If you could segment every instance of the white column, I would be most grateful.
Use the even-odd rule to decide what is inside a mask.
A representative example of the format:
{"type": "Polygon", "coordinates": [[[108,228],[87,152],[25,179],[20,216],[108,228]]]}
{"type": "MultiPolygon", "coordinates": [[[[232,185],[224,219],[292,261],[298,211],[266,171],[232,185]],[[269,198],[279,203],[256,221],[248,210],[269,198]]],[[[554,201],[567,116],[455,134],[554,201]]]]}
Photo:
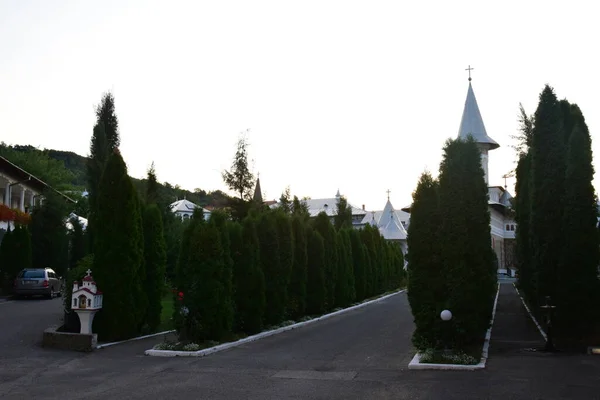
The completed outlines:
{"type": "Polygon", "coordinates": [[[20,199],[20,203],[19,207],[22,212],[25,212],[25,188],[21,187],[20,199]]]}
{"type": "Polygon", "coordinates": [[[10,181],[7,181],[5,188],[5,191],[4,204],[8,206],[9,207],[11,207],[10,200],[10,181]]]}
{"type": "Polygon", "coordinates": [[[35,197],[34,197],[35,195],[33,191],[28,192],[30,193],[29,203],[30,211],[33,209],[34,205],[34,201],[35,197]]]}

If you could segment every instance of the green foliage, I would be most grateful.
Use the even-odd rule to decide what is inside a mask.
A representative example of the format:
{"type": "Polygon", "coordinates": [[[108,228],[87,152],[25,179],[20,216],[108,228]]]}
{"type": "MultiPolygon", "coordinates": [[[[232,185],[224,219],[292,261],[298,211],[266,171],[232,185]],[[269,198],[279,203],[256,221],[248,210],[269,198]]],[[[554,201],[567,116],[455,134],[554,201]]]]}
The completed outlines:
{"type": "Polygon", "coordinates": [[[87,254],[87,244],[83,227],[81,223],[78,218],[74,217],[69,220],[73,228],[68,234],[68,239],[70,244],[69,259],[69,269],[74,269],[78,264],[87,254]]]}
{"type": "Polygon", "coordinates": [[[292,213],[299,216],[307,222],[310,217],[309,210],[306,201],[303,201],[299,200],[297,196],[294,196],[292,204],[292,213]]]}
{"type": "Polygon", "coordinates": [[[146,191],[146,202],[149,204],[158,203],[159,199],[159,185],[157,181],[156,171],[155,167],[153,162],[147,172],[146,191]]]}
{"type": "Polygon", "coordinates": [[[353,272],[355,281],[355,288],[356,300],[360,301],[366,299],[366,270],[367,266],[366,251],[366,247],[361,241],[361,237],[359,231],[355,230],[349,230],[352,255],[353,272]]]}
{"type": "Polygon", "coordinates": [[[0,261],[0,265],[2,277],[2,283],[5,290],[9,290],[17,275],[22,269],[31,268],[32,264],[31,257],[31,240],[29,232],[26,227],[17,225],[13,230],[9,229],[4,235],[0,248],[0,254],[2,258],[0,261]]]}
{"type": "Polygon", "coordinates": [[[228,215],[224,212],[220,210],[216,210],[210,215],[209,225],[215,226],[221,237],[221,245],[223,257],[223,269],[221,272],[221,282],[223,286],[223,309],[221,325],[225,328],[226,332],[231,332],[233,321],[234,304],[233,297],[232,281],[233,261],[231,254],[231,243],[229,233],[228,215]]]}
{"type": "Polygon", "coordinates": [[[247,140],[243,135],[238,140],[236,153],[230,171],[226,170],[222,172],[222,178],[229,189],[239,194],[241,200],[249,200],[251,196],[251,191],[254,186],[254,177],[248,167],[248,154],[247,150],[248,146],[247,140]]]}
{"type": "Polygon", "coordinates": [[[573,104],[572,109],[573,128],[570,136],[566,161],[565,188],[562,239],[562,257],[558,269],[558,296],[555,300],[556,307],[556,323],[561,335],[580,341],[586,341],[593,333],[599,317],[600,296],[600,282],[598,278],[598,266],[600,262],[599,243],[597,233],[598,215],[595,191],[592,183],[594,174],[592,159],[591,139],[587,127],[578,107],[573,104]]]}
{"type": "Polygon", "coordinates": [[[533,259],[531,243],[531,229],[530,225],[531,213],[531,153],[521,154],[516,169],[516,180],[515,189],[516,193],[515,218],[517,224],[516,235],[516,244],[518,275],[518,283],[520,289],[527,299],[535,298],[536,276],[533,270],[533,259]]]}
{"type": "MultiPolygon", "coordinates": [[[[65,276],[69,263],[69,252],[68,233],[65,223],[68,213],[68,206],[63,199],[57,194],[47,190],[44,194],[44,200],[41,206],[37,206],[33,209],[31,222],[29,227],[32,237],[32,264],[34,268],[40,268],[49,267],[55,270],[59,276],[65,276]]],[[[76,255],[81,257],[81,247],[76,249],[76,255]]],[[[78,239],[83,239],[83,233],[80,229],[78,239]]]]}
{"type": "Polygon", "coordinates": [[[184,304],[190,310],[187,319],[189,326],[189,338],[197,342],[205,340],[220,340],[231,332],[232,317],[231,300],[227,295],[225,259],[222,244],[222,235],[216,225],[199,223],[194,228],[190,242],[188,267],[190,286],[184,297],[184,304]]]}
{"type": "Polygon", "coordinates": [[[310,315],[318,315],[325,311],[327,296],[326,287],[325,264],[326,263],[324,241],[321,235],[315,230],[307,229],[308,246],[307,291],[307,299],[306,312],[310,315]]]}
{"type": "Polygon", "coordinates": [[[365,267],[365,288],[366,298],[373,296],[377,291],[375,284],[376,284],[377,258],[377,253],[374,241],[373,231],[377,229],[367,225],[360,232],[363,245],[365,246],[365,256],[366,260],[365,267]]]}
{"type": "Polygon", "coordinates": [[[18,145],[10,146],[2,142],[0,145],[0,155],[19,167],[58,190],[68,190],[73,188],[73,183],[74,177],[73,173],[66,168],[64,162],[55,159],[51,157],[48,150],[40,150],[30,146],[20,146],[18,145]]]}
{"type": "Polygon", "coordinates": [[[257,225],[257,233],[259,242],[260,260],[260,265],[265,278],[265,288],[266,304],[265,317],[264,321],[266,325],[275,325],[283,320],[285,311],[285,299],[287,288],[287,283],[286,274],[283,270],[281,262],[278,235],[278,222],[273,212],[264,213],[258,218],[257,225]]]}
{"type": "Polygon", "coordinates": [[[109,91],[103,95],[101,102],[96,108],[97,125],[103,124],[104,128],[107,148],[111,151],[119,147],[120,139],[118,125],[118,119],[115,112],[114,96],[109,91]]]}
{"type": "Polygon", "coordinates": [[[334,225],[336,230],[340,230],[346,228],[352,228],[352,209],[348,204],[347,199],[343,196],[338,198],[336,206],[336,214],[334,217],[334,225]]]}
{"type": "Polygon", "coordinates": [[[286,213],[291,213],[292,211],[292,204],[290,190],[289,185],[281,195],[279,201],[279,209],[286,213]]]}
{"type": "Polygon", "coordinates": [[[335,228],[333,226],[330,222],[329,218],[325,212],[320,212],[312,222],[313,228],[320,234],[324,241],[325,255],[325,265],[326,299],[326,309],[332,309],[336,302],[335,296],[336,294],[336,286],[338,274],[338,254],[335,228]]]}
{"type": "Polygon", "coordinates": [[[288,293],[288,316],[293,319],[297,319],[303,316],[306,308],[307,284],[307,264],[308,260],[307,247],[307,234],[305,221],[300,215],[295,215],[292,219],[292,226],[294,242],[293,263],[290,283],[288,293]]]}
{"type": "Polygon", "coordinates": [[[338,259],[336,290],[335,301],[336,299],[335,307],[343,307],[347,306],[353,302],[355,298],[354,275],[354,271],[352,257],[352,249],[348,229],[343,229],[337,232],[336,243],[337,241],[338,259]]]}
{"type": "Polygon", "coordinates": [[[531,153],[531,214],[532,268],[536,283],[536,292],[529,296],[535,308],[545,295],[555,297],[559,283],[558,278],[558,265],[560,261],[564,237],[561,216],[564,208],[565,168],[565,158],[564,133],[562,129],[562,112],[561,107],[552,88],[546,86],[540,95],[539,105],[535,113],[535,125],[533,129],[531,153]]]}
{"type": "MultiPolygon", "coordinates": [[[[452,342],[452,347],[459,349],[482,338],[489,326],[496,286],[496,270],[493,264],[493,252],[490,245],[490,216],[488,208],[488,192],[480,159],[480,150],[471,136],[467,141],[459,140],[449,140],[446,144],[440,168],[439,183],[439,198],[441,221],[439,229],[441,248],[441,264],[439,270],[439,277],[444,280],[445,288],[441,295],[445,297],[438,305],[452,311],[454,318],[446,325],[451,326],[448,340],[452,342]]],[[[411,262],[415,255],[411,247],[411,262]]]]}
{"type": "Polygon", "coordinates": [[[161,213],[156,204],[151,204],[145,207],[143,218],[144,251],[145,279],[143,289],[147,296],[148,300],[148,306],[145,321],[151,331],[155,331],[159,326],[161,322],[162,305],[161,302],[165,284],[166,254],[166,248],[161,213]]]}
{"type": "Polygon", "coordinates": [[[103,222],[95,226],[94,261],[94,274],[96,281],[104,294],[103,309],[97,316],[94,324],[101,340],[118,340],[133,337],[140,331],[146,312],[147,300],[141,284],[144,280],[144,267],[143,262],[144,250],[142,224],[138,196],[128,175],[125,163],[119,153],[115,151],[109,157],[98,188],[97,219],[103,222]]]}
{"type": "Polygon", "coordinates": [[[231,253],[233,260],[233,289],[235,304],[235,316],[234,331],[242,331],[249,334],[261,332],[266,303],[265,296],[265,278],[259,263],[259,244],[256,229],[256,221],[252,218],[246,218],[242,224],[234,223],[230,225],[231,253]]]}

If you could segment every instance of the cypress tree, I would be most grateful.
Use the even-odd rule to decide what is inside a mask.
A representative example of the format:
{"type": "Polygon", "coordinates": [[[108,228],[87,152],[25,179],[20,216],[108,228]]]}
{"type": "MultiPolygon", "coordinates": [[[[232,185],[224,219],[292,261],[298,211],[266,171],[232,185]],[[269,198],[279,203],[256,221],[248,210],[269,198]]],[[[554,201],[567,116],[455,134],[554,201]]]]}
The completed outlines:
{"type": "Polygon", "coordinates": [[[439,315],[446,297],[446,289],[440,269],[442,264],[441,247],[439,232],[441,221],[438,193],[440,184],[426,172],[421,175],[416,189],[413,193],[413,201],[410,214],[410,222],[407,240],[410,251],[410,261],[408,265],[408,298],[416,327],[413,333],[412,341],[416,348],[422,351],[428,348],[434,348],[438,346],[438,341],[441,336],[443,327],[439,315]]]}
{"type": "Polygon", "coordinates": [[[536,285],[535,280],[536,276],[533,270],[533,261],[532,257],[530,224],[531,212],[531,153],[520,155],[516,170],[516,180],[515,189],[516,193],[515,218],[517,224],[516,235],[516,243],[518,274],[518,281],[519,287],[526,298],[530,299],[535,296],[535,291],[536,285]]]}
{"type": "MultiPolygon", "coordinates": [[[[440,168],[439,185],[439,199],[441,219],[440,232],[441,254],[441,263],[440,274],[446,287],[442,307],[451,310],[454,316],[450,322],[445,324],[451,327],[448,331],[453,347],[461,349],[465,345],[482,340],[490,320],[495,292],[496,279],[496,270],[493,264],[493,252],[491,247],[490,224],[490,216],[488,208],[488,191],[480,159],[481,155],[475,140],[471,137],[467,140],[449,140],[446,144],[440,168]]],[[[414,255],[411,248],[411,262],[414,255]]]]}
{"type": "Polygon", "coordinates": [[[75,217],[70,219],[71,226],[73,227],[69,235],[70,246],[69,259],[69,270],[76,268],[76,267],[80,260],[84,258],[87,254],[87,244],[85,234],[81,223],[78,218],[75,217]]]}
{"type": "Polygon", "coordinates": [[[282,293],[286,290],[285,281],[282,271],[280,257],[279,244],[277,232],[277,223],[274,213],[269,212],[261,215],[257,222],[257,231],[259,243],[260,261],[260,265],[265,278],[265,290],[266,302],[265,317],[264,321],[266,325],[274,325],[280,323],[283,319],[285,311],[284,294],[282,293]]]}
{"type": "Polygon", "coordinates": [[[376,278],[377,254],[374,242],[374,236],[372,231],[376,229],[367,224],[364,229],[360,231],[362,240],[365,247],[365,256],[367,261],[365,265],[365,289],[366,299],[377,293],[376,286],[376,278]]]}
{"type": "Polygon", "coordinates": [[[352,210],[348,203],[346,198],[341,195],[338,199],[336,206],[336,214],[334,217],[334,225],[336,230],[340,230],[344,228],[352,228],[352,210]]]}
{"type": "Polygon", "coordinates": [[[223,212],[217,210],[212,213],[208,223],[216,227],[221,236],[221,245],[223,256],[223,270],[221,273],[221,279],[224,290],[224,311],[221,315],[223,320],[221,323],[228,332],[232,330],[234,308],[232,282],[233,280],[233,260],[231,254],[231,243],[229,235],[230,230],[228,226],[227,215],[223,212]]]}
{"type": "Polygon", "coordinates": [[[289,287],[288,312],[290,318],[297,319],[303,316],[306,308],[307,284],[307,234],[304,220],[300,215],[295,215],[292,219],[292,225],[294,244],[292,273],[289,287]]]}
{"type": "Polygon", "coordinates": [[[294,240],[292,228],[292,221],[290,215],[282,212],[280,210],[276,210],[275,215],[275,219],[277,226],[277,233],[280,256],[280,269],[278,273],[279,277],[278,279],[280,287],[278,289],[280,292],[279,297],[282,302],[283,310],[282,319],[285,315],[286,309],[289,300],[288,295],[288,289],[290,285],[291,276],[294,260],[294,240]]]}
{"type": "Polygon", "coordinates": [[[231,316],[231,304],[226,292],[226,288],[224,283],[225,259],[222,246],[222,236],[215,224],[196,224],[190,240],[189,259],[189,267],[190,287],[185,295],[184,302],[189,309],[189,313],[186,319],[189,325],[190,338],[198,343],[205,340],[220,340],[230,333],[231,319],[223,317],[226,315],[231,316]]]}
{"type": "Polygon", "coordinates": [[[67,268],[69,263],[68,246],[68,234],[65,222],[68,212],[65,201],[56,194],[49,191],[44,192],[44,201],[42,205],[35,207],[32,213],[32,217],[30,226],[32,238],[32,264],[34,268],[40,268],[49,267],[55,270],[59,276],[66,276],[67,268]]]}
{"type": "Polygon", "coordinates": [[[161,212],[156,204],[150,204],[145,208],[143,219],[144,252],[145,274],[144,291],[146,292],[148,300],[148,305],[146,317],[146,322],[151,331],[155,331],[159,326],[161,322],[162,303],[161,302],[163,293],[165,286],[166,248],[162,221],[161,212]]]}
{"type": "Polygon", "coordinates": [[[562,258],[558,268],[558,296],[556,300],[556,324],[561,336],[572,342],[589,340],[598,319],[600,286],[598,278],[598,266],[600,262],[599,245],[597,233],[597,204],[593,181],[594,169],[592,163],[591,139],[585,122],[578,107],[573,105],[573,119],[577,120],[570,135],[566,162],[565,191],[562,238],[562,258]]]}
{"type": "Polygon", "coordinates": [[[233,289],[235,304],[235,330],[253,334],[261,331],[266,304],[265,297],[265,278],[259,264],[259,244],[256,229],[256,221],[252,218],[245,218],[241,225],[236,223],[232,224],[230,229],[231,247],[231,252],[233,260],[233,289]]]}
{"type": "Polygon", "coordinates": [[[533,281],[537,283],[536,294],[530,298],[534,310],[538,310],[537,306],[544,296],[550,296],[555,297],[558,284],[558,264],[561,260],[564,236],[562,218],[564,207],[564,188],[565,168],[564,133],[562,127],[562,113],[560,105],[552,88],[546,85],[540,96],[540,100],[535,115],[535,124],[532,132],[531,161],[531,223],[532,265],[533,281]]]}
{"type": "Polygon", "coordinates": [[[338,256],[335,229],[330,222],[329,218],[325,212],[320,212],[313,221],[313,228],[320,234],[324,241],[325,255],[326,303],[326,309],[330,309],[333,308],[336,301],[335,296],[338,271],[338,256]]]}
{"type": "Polygon", "coordinates": [[[12,277],[12,266],[13,264],[12,259],[13,255],[12,248],[12,231],[9,224],[7,230],[4,234],[0,243],[0,281],[1,285],[0,288],[8,292],[12,285],[15,277],[12,277]]]}
{"type": "Polygon", "coordinates": [[[366,277],[365,275],[367,263],[365,251],[366,251],[364,244],[361,241],[361,237],[359,231],[355,230],[350,230],[350,238],[352,253],[353,270],[355,281],[355,288],[356,300],[360,301],[366,298],[366,277]]]}
{"type": "Polygon", "coordinates": [[[139,332],[146,312],[146,299],[142,287],[144,267],[143,262],[143,234],[137,193],[127,173],[127,168],[119,152],[115,150],[109,157],[100,182],[98,193],[97,216],[101,224],[96,225],[95,232],[94,261],[93,273],[96,281],[104,294],[103,309],[96,317],[94,323],[95,329],[103,340],[118,340],[133,337],[139,332]]]}
{"type": "Polygon", "coordinates": [[[350,304],[354,300],[355,296],[354,279],[352,257],[352,250],[347,229],[338,230],[336,237],[338,254],[338,266],[337,273],[336,294],[335,298],[337,307],[344,307],[350,304]]]}
{"type": "Polygon", "coordinates": [[[326,309],[326,282],[325,265],[326,261],[325,254],[325,242],[317,230],[307,229],[308,245],[308,258],[307,281],[307,304],[306,311],[308,315],[321,315],[326,309]]]}

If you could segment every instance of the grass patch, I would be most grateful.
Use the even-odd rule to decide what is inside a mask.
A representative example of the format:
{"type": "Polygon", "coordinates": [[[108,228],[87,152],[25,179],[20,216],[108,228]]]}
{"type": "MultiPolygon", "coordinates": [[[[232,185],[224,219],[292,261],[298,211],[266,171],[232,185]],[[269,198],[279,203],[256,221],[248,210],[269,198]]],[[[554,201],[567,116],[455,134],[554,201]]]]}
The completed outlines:
{"type": "Polygon", "coordinates": [[[480,362],[483,346],[483,341],[469,346],[462,350],[457,350],[451,349],[447,351],[439,350],[435,350],[430,348],[420,352],[420,363],[445,364],[475,365],[480,362]]]}
{"type": "Polygon", "coordinates": [[[162,297],[161,304],[162,308],[161,313],[161,322],[157,332],[169,331],[174,329],[173,317],[174,309],[174,302],[173,295],[170,293],[162,297]]]}
{"type": "Polygon", "coordinates": [[[199,343],[187,342],[183,342],[165,341],[158,344],[153,347],[154,350],[188,351],[197,351],[213,347],[218,345],[237,341],[244,338],[249,336],[243,333],[239,333],[237,334],[231,334],[226,336],[221,342],[210,340],[204,341],[199,343]]]}

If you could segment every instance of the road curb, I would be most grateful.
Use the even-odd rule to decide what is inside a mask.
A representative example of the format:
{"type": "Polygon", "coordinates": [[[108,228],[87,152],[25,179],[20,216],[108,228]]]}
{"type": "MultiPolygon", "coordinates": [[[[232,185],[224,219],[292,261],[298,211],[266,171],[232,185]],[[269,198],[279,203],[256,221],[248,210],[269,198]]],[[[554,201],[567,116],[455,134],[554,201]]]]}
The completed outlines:
{"type": "Polygon", "coordinates": [[[151,349],[144,351],[147,356],[169,357],[174,357],[178,356],[189,357],[202,357],[217,352],[242,345],[243,344],[298,328],[350,311],[361,308],[366,306],[383,300],[401,293],[405,292],[405,288],[396,292],[353,306],[305,321],[268,331],[259,333],[233,342],[224,343],[213,347],[193,352],[189,351],[157,350],[151,349]]]}
{"type": "Polygon", "coordinates": [[[521,300],[523,305],[536,326],[546,342],[547,340],[547,335],[532,313],[524,300],[515,284],[513,282],[513,287],[514,287],[521,300]]]}
{"type": "Polygon", "coordinates": [[[175,330],[168,330],[170,331],[166,331],[147,335],[133,338],[121,341],[102,344],[96,346],[95,349],[101,349],[115,345],[133,341],[154,337],[171,333],[175,332],[175,330]]]}
{"type": "Polygon", "coordinates": [[[457,364],[444,364],[424,363],[420,363],[421,354],[417,352],[408,365],[408,369],[419,370],[475,370],[484,369],[489,355],[489,347],[491,339],[491,334],[495,317],[500,288],[500,283],[498,283],[497,291],[494,303],[490,327],[489,328],[486,333],[482,349],[482,353],[480,361],[478,364],[471,365],[457,364]]]}

